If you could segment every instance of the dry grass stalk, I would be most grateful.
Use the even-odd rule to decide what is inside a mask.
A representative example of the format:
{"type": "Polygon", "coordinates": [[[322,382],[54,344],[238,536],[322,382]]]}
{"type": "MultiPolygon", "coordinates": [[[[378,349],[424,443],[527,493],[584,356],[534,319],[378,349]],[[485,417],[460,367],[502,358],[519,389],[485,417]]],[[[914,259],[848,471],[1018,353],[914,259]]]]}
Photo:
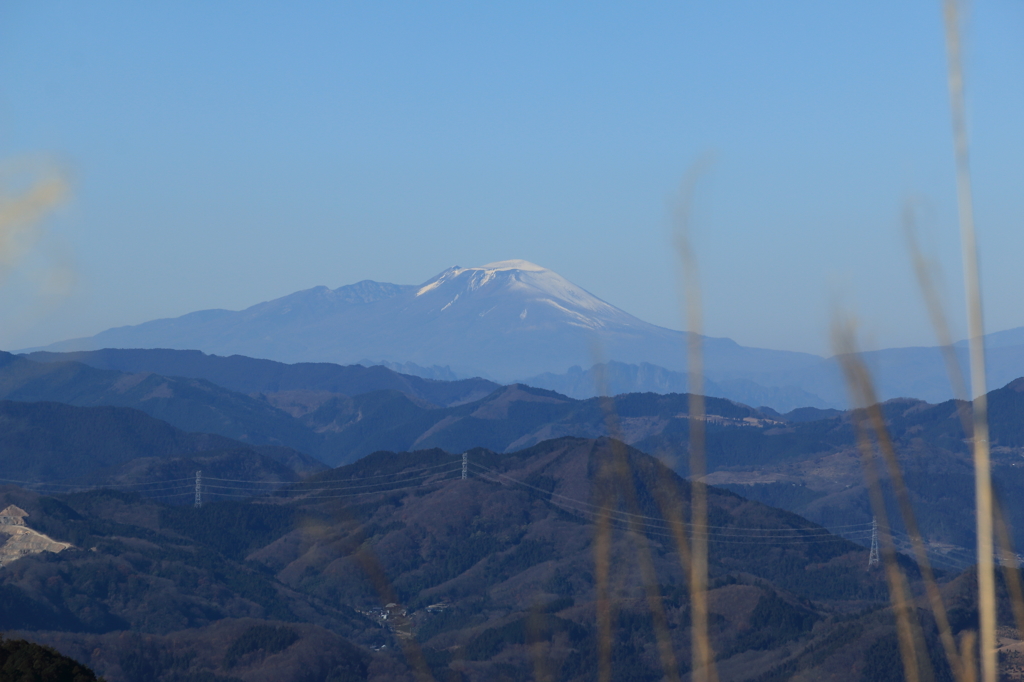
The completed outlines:
{"type": "Polygon", "coordinates": [[[707,584],[708,578],[707,496],[706,487],[702,480],[706,473],[705,430],[705,410],[703,384],[702,308],[697,264],[689,237],[689,227],[693,194],[696,181],[709,165],[711,159],[707,157],[695,163],[683,181],[681,199],[675,212],[676,242],[682,268],[685,316],[687,324],[687,357],[690,437],[691,523],[692,530],[689,581],[691,604],[691,650],[693,658],[693,670],[692,679],[696,682],[717,682],[718,677],[708,630],[707,584]]]}
{"type": "MultiPolygon", "coordinates": [[[[917,278],[928,308],[931,321],[941,348],[955,398],[958,402],[958,411],[966,437],[970,440],[973,429],[973,422],[965,379],[953,345],[947,316],[934,276],[933,265],[924,257],[918,244],[915,231],[913,210],[908,204],[904,210],[904,228],[909,249],[917,278]]],[[[1007,587],[1010,593],[1011,605],[1019,636],[1024,635],[1024,589],[1010,531],[998,499],[993,497],[994,527],[1007,587]]],[[[970,671],[970,679],[974,680],[974,671],[970,671]]]]}
{"type": "Polygon", "coordinates": [[[665,679],[672,681],[679,680],[678,664],[676,659],[651,551],[642,518],[643,512],[638,503],[634,481],[614,404],[614,399],[608,396],[607,384],[601,363],[595,363],[598,393],[602,396],[600,403],[605,415],[606,428],[610,436],[609,445],[611,457],[609,463],[613,481],[617,482],[618,492],[625,500],[630,512],[629,527],[634,541],[637,546],[637,555],[650,611],[665,679]]]}
{"type": "MultiPolygon", "coordinates": [[[[953,340],[943,299],[939,291],[937,265],[926,257],[920,247],[917,237],[915,216],[913,207],[908,201],[904,206],[902,219],[904,232],[918,284],[925,302],[933,329],[936,335],[950,381],[954,397],[962,401],[969,401],[965,378],[953,344],[953,340]]],[[[968,438],[971,432],[971,418],[965,404],[960,406],[959,413],[968,438]]]]}
{"type": "MultiPolygon", "coordinates": [[[[344,503],[333,504],[331,511],[335,519],[333,526],[308,527],[304,529],[307,533],[323,533],[324,537],[336,536],[338,527],[347,527],[350,531],[349,542],[359,547],[352,555],[353,560],[362,568],[371,585],[378,595],[383,606],[390,604],[400,604],[400,600],[383,567],[363,534],[361,521],[353,515],[344,503]]],[[[406,660],[417,680],[424,682],[434,682],[434,678],[420,646],[414,637],[397,637],[406,660]]]]}
{"type": "Polygon", "coordinates": [[[994,503],[994,524],[996,536],[1000,549],[1000,562],[1003,568],[1005,581],[1010,595],[1011,606],[1018,633],[1018,638],[1024,638],[1024,593],[1017,556],[1013,549],[1013,545],[1010,531],[1002,506],[996,497],[994,503]]]}
{"type": "Polygon", "coordinates": [[[556,678],[551,669],[549,643],[550,633],[545,625],[541,604],[537,603],[531,610],[526,620],[526,629],[527,641],[533,662],[535,682],[555,682],[556,678]]]}
{"type": "Polygon", "coordinates": [[[858,370],[862,377],[862,388],[867,406],[865,411],[886,464],[904,524],[910,536],[915,557],[924,581],[926,594],[939,632],[940,641],[955,679],[964,682],[964,672],[943,600],[933,573],[922,536],[912,506],[909,495],[881,409],[866,370],[855,355],[848,360],[860,363],[858,370]]]}
{"type": "Polygon", "coordinates": [[[602,466],[595,481],[596,493],[596,502],[598,509],[593,547],[594,551],[596,594],[595,602],[598,631],[598,682],[610,682],[612,670],[612,606],[610,590],[611,506],[613,501],[610,472],[606,466],[602,466]]]}
{"type": "Polygon", "coordinates": [[[624,443],[614,438],[610,443],[613,459],[613,466],[617,479],[620,483],[620,490],[632,514],[629,521],[631,534],[637,546],[637,556],[645,589],[648,606],[650,610],[665,679],[671,682],[679,680],[678,664],[676,659],[651,551],[642,520],[642,512],[637,501],[635,488],[624,443]]]}
{"type": "Polygon", "coordinates": [[[897,639],[906,682],[920,682],[931,677],[930,665],[905,578],[897,562],[897,555],[889,529],[888,517],[875,458],[874,450],[868,434],[870,419],[864,406],[869,393],[868,384],[870,380],[865,367],[854,349],[853,334],[849,325],[837,322],[833,329],[833,340],[854,404],[859,406],[853,413],[853,420],[873,512],[878,521],[882,557],[897,627],[897,639]]]}
{"type": "Polygon", "coordinates": [[[67,198],[69,187],[65,175],[50,166],[34,167],[40,165],[26,162],[16,163],[5,162],[0,168],[0,280],[6,277],[9,273],[33,247],[43,234],[41,218],[67,198]],[[29,188],[19,191],[17,188],[20,179],[30,179],[29,188]]]}
{"type": "Polygon", "coordinates": [[[944,0],[944,13],[948,62],[948,76],[955,149],[957,193],[969,334],[971,390],[973,401],[973,425],[972,436],[975,479],[980,629],[979,653],[982,682],[997,682],[995,578],[993,555],[993,501],[991,481],[982,308],[967,136],[960,34],[960,10],[957,0],[944,0]]]}
{"type": "MultiPolygon", "coordinates": [[[[913,551],[923,578],[927,598],[939,632],[939,637],[955,680],[965,682],[965,673],[949,622],[948,615],[929,560],[926,547],[917,522],[891,437],[888,431],[877,395],[867,369],[853,347],[852,334],[847,331],[845,340],[838,341],[845,351],[842,361],[851,386],[856,385],[857,397],[871,426],[886,465],[904,524],[911,539],[913,551]]],[[[927,293],[935,294],[935,288],[916,243],[908,227],[908,240],[915,255],[915,265],[922,288],[927,293]]],[[[937,299],[928,305],[934,325],[948,331],[941,302],[937,299]]]]}
{"type": "Polygon", "coordinates": [[[961,658],[964,668],[967,682],[976,682],[977,677],[976,673],[977,665],[975,658],[975,653],[977,642],[977,633],[972,630],[966,630],[961,634],[960,643],[961,658]]]}

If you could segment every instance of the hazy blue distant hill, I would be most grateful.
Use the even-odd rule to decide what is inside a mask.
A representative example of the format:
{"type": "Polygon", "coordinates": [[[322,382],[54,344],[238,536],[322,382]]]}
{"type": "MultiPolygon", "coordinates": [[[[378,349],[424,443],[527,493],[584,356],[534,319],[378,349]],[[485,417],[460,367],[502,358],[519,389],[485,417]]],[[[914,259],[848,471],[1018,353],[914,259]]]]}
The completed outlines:
{"type": "Polygon", "coordinates": [[[312,433],[288,414],[262,399],[233,391],[202,379],[169,377],[145,371],[132,373],[94,368],[78,362],[38,362],[8,354],[0,354],[0,399],[23,401],[52,401],[81,406],[97,406],[104,405],[134,408],[189,432],[215,433],[252,444],[287,446],[316,455],[323,438],[312,433]]]}
{"type": "MultiPolygon", "coordinates": [[[[607,359],[631,363],[647,362],[678,371],[684,368],[685,334],[646,323],[597,298],[553,272],[524,261],[505,261],[476,268],[452,267],[418,287],[365,282],[332,290],[320,286],[240,311],[212,310],[105,331],[91,338],[66,341],[46,347],[45,351],[97,350],[103,348],[155,348],[196,349],[219,355],[237,354],[286,362],[332,362],[348,365],[369,358],[378,361],[447,366],[460,376],[483,376],[506,381],[547,372],[563,372],[573,365],[591,366],[596,352],[607,359]]],[[[705,339],[707,370],[714,377],[721,373],[784,370],[807,366],[820,359],[814,355],[742,347],[728,339],[705,339]]]]}
{"type": "MultiPolygon", "coordinates": [[[[684,391],[686,333],[651,325],[597,298],[553,272],[525,261],[505,261],[474,268],[452,267],[421,285],[398,285],[366,281],[333,290],[318,286],[239,311],[211,310],[104,331],[96,336],[59,342],[38,351],[94,351],[106,348],[198,350],[219,356],[244,356],[290,363],[332,364],[380,363],[434,378],[483,376],[501,382],[524,381],[586,398],[598,392],[592,377],[572,367],[593,367],[598,360],[636,367],[609,379],[618,386],[610,392],[684,391]]],[[[704,368],[710,392],[742,402],[767,406],[784,412],[796,407],[845,408],[849,397],[837,361],[809,354],[744,347],[727,338],[704,337],[704,368]]],[[[941,354],[935,347],[885,349],[864,354],[875,373],[881,398],[912,397],[936,403],[952,397],[941,354]]],[[[990,334],[989,384],[998,387],[1024,374],[1024,332],[1023,328],[990,334]]],[[[298,369],[268,369],[270,365],[256,371],[265,379],[277,372],[282,378],[302,372],[298,369]]],[[[244,392],[254,390],[225,375],[219,380],[203,377],[244,392]]],[[[418,394],[416,390],[389,385],[378,387],[418,394]]],[[[177,376],[201,376],[194,367],[177,376]]],[[[966,348],[958,344],[961,361],[966,363],[966,348]]],[[[324,388],[349,395],[354,391],[324,388]]],[[[173,374],[170,369],[145,370],[173,374]]]]}
{"type": "MultiPolygon", "coordinates": [[[[612,395],[649,392],[663,394],[688,392],[688,375],[684,372],[676,372],[648,363],[635,365],[611,361],[598,364],[585,371],[576,365],[563,374],[546,373],[523,379],[521,383],[552,390],[577,399],[587,399],[601,394],[612,395]]],[[[705,379],[704,393],[709,396],[719,397],[754,406],[768,406],[782,412],[801,407],[825,408],[830,405],[819,397],[794,386],[766,387],[746,379],[705,379]]]]}
{"type": "Polygon", "coordinates": [[[228,357],[207,354],[194,350],[146,349],[108,349],[58,353],[41,351],[24,356],[36,362],[78,362],[92,367],[134,373],[149,372],[165,376],[202,379],[243,394],[273,393],[292,391],[316,391],[347,395],[356,395],[377,390],[398,390],[437,405],[443,406],[476,400],[494,391],[500,385],[483,379],[435,380],[403,374],[383,366],[339,365],[328,363],[304,363],[290,364],[235,355],[228,357]]]}
{"type": "Polygon", "coordinates": [[[79,407],[58,403],[0,401],[0,479],[38,484],[54,482],[88,484],[132,485],[142,482],[153,483],[190,476],[205,462],[222,476],[243,476],[262,481],[297,481],[300,473],[310,473],[322,468],[299,453],[285,449],[258,449],[218,435],[187,433],[136,410],[116,407],[79,407]]]}

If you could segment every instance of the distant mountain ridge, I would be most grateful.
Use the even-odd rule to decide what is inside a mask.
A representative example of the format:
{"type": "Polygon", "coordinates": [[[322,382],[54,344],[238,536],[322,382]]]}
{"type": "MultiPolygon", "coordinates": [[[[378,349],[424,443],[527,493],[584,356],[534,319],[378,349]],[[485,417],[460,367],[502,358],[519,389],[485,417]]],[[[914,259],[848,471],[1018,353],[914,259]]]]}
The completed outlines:
{"type": "MultiPolygon", "coordinates": [[[[479,376],[505,383],[524,382],[558,390],[583,399],[600,392],[589,369],[603,363],[633,366],[617,370],[613,392],[684,391],[686,333],[649,324],[596,297],[552,271],[526,261],[512,259],[477,267],[451,267],[421,285],[399,285],[366,280],[335,289],[319,286],[237,311],[215,309],[108,330],[91,337],[62,341],[38,350],[61,352],[120,348],[197,350],[223,356],[240,355],[289,363],[383,364],[403,372],[438,379],[479,376]]],[[[804,406],[842,409],[848,406],[848,393],[837,360],[804,353],[744,347],[727,338],[703,337],[705,374],[709,393],[782,411],[804,406]]],[[[914,397],[936,403],[953,397],[940,350],[934,347],[884,349],[863,354],[875,374],[880,398],[914,397]]],[[[1024,327],[989,334],[988,381],[991,386],[1003,385],[1024,373],[1024,327]]],[[[955,348],[963,365],[967,362],[963,341],[955,348]]]]}
{"type": "Polygon", "coordinates": [[[190,476],[199,468],[215,476],[240,476],[270,482],[290,482],[326,467],[309,457],[285,448],[252,446],[219,435],[185,432],[135,409],[108,406],[84,407],[52,402],[17,402],[0,400],[0,482],[4,485],[14,482],[24,485],[51,485],[55,483],[86,486],[97,485],[132,486],[141,483],[152,484],[138,491],[163,496],[171,494],[160,482],[170,480],[179,481],[175,494],[190,494],[180,478],[190,476]]]}
{"type": "MultiPolygon", "coordinates": [[[[689,389],[689,380],[686,372],[675,372],[649,363],[629,364],[612,361],[596,365],[586,370],[576,366],[561,374],[546,373],[523,379],[521,383],[558,392],[573,398],[584,400],[603,393],[611,396],[632,393],[686,393],[689,389]]],[[[737,378],[717,380],[704,379],[704,395],[711,397],[723,398],[752,406],[769,407],[780,412],[787,412],[796,408],[826,408],[832,404],[798,387],[790,386],[763,386],[748,379],[737,378]]]]}
{"type": "MultiPolygon", "coordinates": [[[[563,372],[574,365],[590,366],[599,358],[631,363],[649,362],[676,371],[684,369],[685,333],[649,324],[603,301],[550,270],[525,261],[510,260],[473,268],[451,267],[418,287],[366,281],[334,289],[319,286],[239,311],[211,310],[104,331],[95,336],[56,343],[39,350],[60,351],[98,350],[102,348],[146,348],[195,349],[218,355],[241,355],[287,362],[329,362],[351,364],[366,360],[448,367],[461,376],[482,376],[505,382],[546,372],[563,372]]],[[[728,339],[705,338],[705,354],[709,374],[794,369],[808,366],[821,359],[810,354],[743,347],[728,339]]]]}

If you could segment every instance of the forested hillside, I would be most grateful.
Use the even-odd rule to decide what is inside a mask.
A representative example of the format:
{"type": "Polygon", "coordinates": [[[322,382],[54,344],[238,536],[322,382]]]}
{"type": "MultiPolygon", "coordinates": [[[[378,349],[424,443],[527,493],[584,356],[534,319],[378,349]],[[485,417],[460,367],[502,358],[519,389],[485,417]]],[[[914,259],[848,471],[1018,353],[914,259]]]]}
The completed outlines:
{"type": "MultiPolygon", "coordinates": [[[[317,475],[267,498],[207,503],[201,508],[163,506],[131,494],[105,491],[49,497],[9,488],[0,493],[0,504],[18,504],[34,528],[75,546],[58,554],[28,556],[0,570],[3,598],[0,627],[78,658],[112,682],[245,679],[411,680],[417,668],[440,680],[532,679],[544,673],[568,682],[594,679],[597,647],[594,507],[611,491],[610,584],[614,585],[614,680],[660,680],[664,672],[654,641],[666,626],[681,671],[689,659],[689,604],[681,561],[660,509],[667,500],[686,509],[691,487],[644,453],[625,448],[636,502],[630,503],[622,477],[608,477],[617,446],[611,441],[564,438],[505,455],[477,447],[468,453],[469,478],[461,480],[461,459],[441,450],[373,454],[350,466],[317,475]],[[665,622],[651,615],[650,589],[657,589],[665,622]],[[542,659],[533,654],[536,641],[546,642],[542,659]],[[654,572],[646,577],[640,562],[647,556],[654,572]]],[[[785,679],[795,671],[814,679],[884,680],[871,671],[893,635],[883,575],[866,569],[867,550],[792,514],[710,488],[711,631],[722,679],[785,679]]],[[[969,626],[973,606],[967,600],[958,627],[969,626]]]]}

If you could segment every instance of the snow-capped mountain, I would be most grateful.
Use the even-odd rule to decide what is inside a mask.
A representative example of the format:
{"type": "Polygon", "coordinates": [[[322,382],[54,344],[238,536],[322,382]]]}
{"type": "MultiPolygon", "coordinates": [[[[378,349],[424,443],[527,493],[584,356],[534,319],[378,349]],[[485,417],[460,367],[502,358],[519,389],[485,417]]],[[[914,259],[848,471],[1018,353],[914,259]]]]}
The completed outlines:
{"type": "MultiPolygon", "coordinates": [[[[351,364],[369,358],[378,361],[448,366],[460,374],[474,374],[505,381],[547,372],[563,372],[575,365],[589,367],[598,361],[647,362],[674,370],[684,370],[685,334],[649,324],[605,302],[552,271],[526,261],[509,260],[472,268],[452,267],[420,285],[399,285],[366,281],[334,289],[319,286],[239,311],[210,310],[104,331],[96,336],[57,343],[45,348],[52,351],[89,350],[108,347],[194,349],[220,355],[238,354],[287,362],[324,361],[351,364]]],[[[822,361],[820,357],[800,353],[744,348],[729,339],[705,339],[708,375],[730,378],[754,372],[796,370],[822,361]]]]}

